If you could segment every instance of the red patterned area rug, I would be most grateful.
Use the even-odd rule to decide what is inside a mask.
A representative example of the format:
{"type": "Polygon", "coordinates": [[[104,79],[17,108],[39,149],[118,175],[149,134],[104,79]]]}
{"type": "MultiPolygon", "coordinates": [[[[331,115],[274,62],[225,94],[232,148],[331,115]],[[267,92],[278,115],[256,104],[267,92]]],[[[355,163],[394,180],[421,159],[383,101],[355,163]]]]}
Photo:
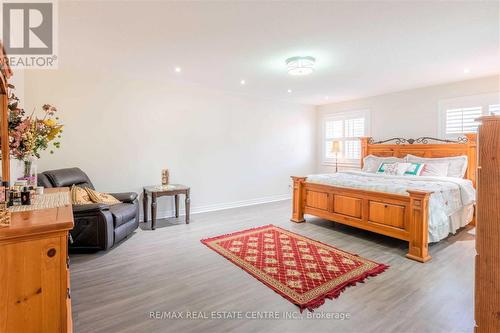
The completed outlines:
{"type": "Polygon", "coordinates": [[[347,287],[363,281],[366,277],[378,275],[389,267],[341,250],[331,246],[272,225],[260,227],[201,240],[201,242],[226,258],[265,284],[279,294],[293,303],[299,306],[301,311],[306,308],[311,311],[324,303],[326,298],[337,298],[342,291],[347,287]]]}

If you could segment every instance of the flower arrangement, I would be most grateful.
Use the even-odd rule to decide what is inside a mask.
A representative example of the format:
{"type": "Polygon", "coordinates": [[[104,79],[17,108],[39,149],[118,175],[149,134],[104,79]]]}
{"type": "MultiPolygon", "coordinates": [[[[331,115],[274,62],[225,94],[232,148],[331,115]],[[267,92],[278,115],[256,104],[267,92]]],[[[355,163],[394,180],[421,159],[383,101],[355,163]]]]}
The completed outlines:
{"type": "MultiPolygon", "coordinates": [[[[24,109],[19,108],[19,98],[11,93],[9,100],[9,126],[10,148],[11,155],[19,160],[28,161],[35,157],[40,159],[40,153],[50,147],[53,148],[60,148],[60,141],[63,125],[59,123],[59,117],[56,116],[57,109],[53,105],[46,104],[42,106],[43,114],[43,118],[38,118],[35,114],[35,109],[30,115],[26,116],[24,109]]],[[[54,149],[50,149],[50,153],[54,153],[54,149]]]]}

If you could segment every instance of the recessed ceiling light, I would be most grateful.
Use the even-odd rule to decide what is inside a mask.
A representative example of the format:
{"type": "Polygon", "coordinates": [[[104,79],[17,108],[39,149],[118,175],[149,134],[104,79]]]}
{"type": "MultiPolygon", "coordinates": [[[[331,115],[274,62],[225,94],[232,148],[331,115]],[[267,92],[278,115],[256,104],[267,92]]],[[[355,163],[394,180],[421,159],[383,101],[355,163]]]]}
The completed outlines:
{"type": "Polygon", "coordinates": [[[183,70],[179,67],[175,67],[174,71],[175,69],[175,72],[179,73],[183,70]]]}
{"type": "Polygon", "coordinates": [[[292,90],[290,89],[287,90],[288,93],[292,93],[292,90]]]}
{"type": "Polygon", "coordinates": [[[470,73],[470,68],[464,68],[463,70],[464,74],[466,74],[470,73]]]}
{"type": "Polygon", "coordinates": [[[240,83],[241,85],[245,85],[246,83],[246,81],[245,80],[241,80],[240,83]]]}
{"type": "Polygon", "coordinates": [[[289,75],[306,75],[311,74],[314,70],[315,61],[316,61],[314,57],[308,56],[297,56],[286,59],[286,63],[288,70],[289,75]]]}

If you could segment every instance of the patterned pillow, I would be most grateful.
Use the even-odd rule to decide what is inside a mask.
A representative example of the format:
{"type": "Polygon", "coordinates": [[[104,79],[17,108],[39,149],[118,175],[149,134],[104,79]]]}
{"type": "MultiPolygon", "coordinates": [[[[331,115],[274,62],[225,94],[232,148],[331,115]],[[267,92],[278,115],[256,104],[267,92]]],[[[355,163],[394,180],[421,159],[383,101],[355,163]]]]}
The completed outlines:
{"type": "Polygon", "coordinates": [[[419,163],[413,162],[408,164],[411,164],[405,172],[404,175],[418,176],[421,174],[425,164],[423,163],[419,163]]]}
{"type": "Polygon", "coordinates": [[[410,163],[388,163],[385,162],[381,163],[377,171],[377,173],[381,173],[389,175],[403,175],[410,166],[410,163]]]}
{"type": "Polygon", "coordinates": [[[121,203],[121,201],[120,201],[111,195],[109,194],[98,192],[89,188],[85,188],[90,198],[94,203],[98,203],[109,204],[109,205],[121,203]]]}
{"type": "Polygon", "coordinates": [[[88,204],[92,204],[93,202],[90,198],[86,190],[86,189],[79,187],[75,185],[72,185],[71,190],[71,194],[72,204],[77,205],[88,204]]]}
{"type": "Polygon", "coordinates": [[[362,172],[376,173],[382,162],[383,163],[388,163],[403,162],[405,161],[401,158],[393,157],[383,157],[371,155],[367,155],[363,160],[363,165],[362,172]]]}

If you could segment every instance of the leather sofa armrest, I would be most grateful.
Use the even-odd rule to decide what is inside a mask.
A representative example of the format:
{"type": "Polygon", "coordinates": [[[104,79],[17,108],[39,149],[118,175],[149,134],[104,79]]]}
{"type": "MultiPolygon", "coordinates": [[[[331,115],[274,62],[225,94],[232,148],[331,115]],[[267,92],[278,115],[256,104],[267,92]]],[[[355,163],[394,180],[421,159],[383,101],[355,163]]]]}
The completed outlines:
{"type": "Polygon", "coordinates": [[[120,201],[126,203],[131,203],[135,201],[138,195],[137,193],[133,192],[126,192],[124,193],[110,193],[110,195],[111,195],[120,201]]]}
{"type": "Polygon", "coordinates": [[[94,203],[92,204],[73,205],[73,212],[74,214],[85,213],[99,212],[104,210],[108,210],[109,206],[105,204],[99,203],[94,203]]]}
{"type": "Polygon", "coordinates": [[[110,248],[114,245],[114,227],[113,218],[108,205],[102,204],[90,204],[86,205],[74,205],[73,208],[75,225],[73,229],[70,231],[73,241],[70,245],[71,251],[106,250],[110,248]]]}
{"type": "Polygon", "coordinates": [[[48,177],[44,174],[43,173],[39,173],[37,176],[37,186],[42,186],[46,188],[52,188],[53,186],[50,181],[48,177]]]}

